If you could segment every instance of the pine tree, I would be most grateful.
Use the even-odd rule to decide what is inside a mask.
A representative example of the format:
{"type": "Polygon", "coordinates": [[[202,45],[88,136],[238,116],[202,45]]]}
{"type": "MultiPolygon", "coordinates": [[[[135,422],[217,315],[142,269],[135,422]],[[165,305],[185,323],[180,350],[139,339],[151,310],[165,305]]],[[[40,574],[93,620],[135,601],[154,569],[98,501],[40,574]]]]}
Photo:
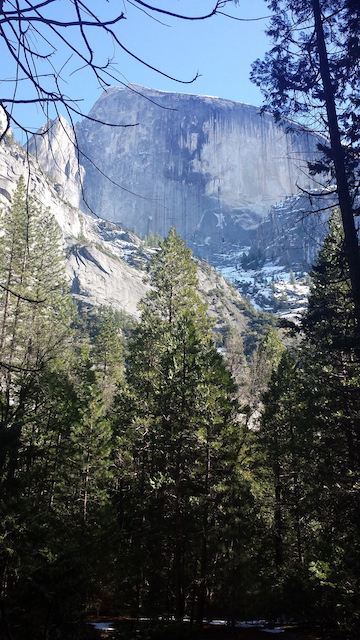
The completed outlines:
{"type": "Polygon", "coordinates": [[[260,441],[265,450],[273,472],[274,488],[274,535],[275,559],[278,566],[294,560],[300,565],[304,565],[304,554],[303,529],[306,519],[301,511],[305,503],[305,496],[302,488],[304,484],[304,465],[307,464],[306,473],[308,478],[311,474],[311,466],[306,457],[311,456],[312,438],[308,428],[309,412],[305,401],[304,382],[296,362],[291,354],[285,350],[277,368],[272,375],[268,390],[264,395],[264,410],[262,415],[260,441]]]}
{"type": "Polygon", "coordinates": [[[27,192],[24,181],[20,179],[11,205],[4,215],[3,226],[4,232],[0,239],[0,323],[1,343],[0,366],[0,516],[1,526],[0,563],[1,579],[7,586],[3,596],[10,592],[10,600],[16,603],[20,593],[26,598],[23,588],[31,583],[30,576],[44,563],[51,518],[43,520],[43,515],[54,501],[64,478],[57,474],[64,444],[64,435],[68,433],[68,424],[65,418],[71,416],[71,405],[63,362],[69,345],[70,326],[72,315],[72,304],[64,269],[64,261],[59,230],[54,220],[27,192]],[[45,553],[42,557],[38,544],[34,540],[40,541],[45,553]],[[60,371],[64,376],[61,389],[59,381],[60,371]]]}
{"type": "Polygon", "coordinates": [[[72,313],[68,285],[66,280],[59,228],[51,215],[35,202],[34,197],[28,196],[23,178],[20,178],[12,204],[4,218],[4,234],[0,240],[1,272],[1,301],[0,299],[2,389],[5,396],[9,396],[9,388],[16,372],[33,373],[39,371],[62,351],[65,342],[72,313]]]}
{"type": "Polygon", "coordinates": [[[72,499],[73,505],[81,505],[81,515],[84,523],[88,520],[92,513],[97,511],[96,507],[107,501],[109,482],[111,477],[110,468],[111,464],[112,436],[111,425],[105,414],[106,407],[103,398],[103,394],[98,384],[96,372],[92,361],[89,356],[87,348],[83,347],[76,365],[76,369],[72,376],[74,380],[74,387],[76,394],[78,407],[77,416],[71,426],[70,437],[73,452],[71,464],[69,466],[69,473],[72,479],[73,495],[72,499]]]}
{"type": "Polygon", "coordinates": [[[28,410],[27,401],[31,390],[46,367],[51,367],[68,342],[72,308],[68,285],[65,278],[64,265],[59,231],[55,222],[32,198],[28,198],[24,181],[20,179],[11,205],[4,220],[4,235],[0,238],[1,278],[0,320],[1,326],[0,382],[1,420],[1,432],[6,441],[0,462],[0,468],[5,464],[7,453],[13,445],[17,447],[20,439],[24,412],[28,410]]]}
{"type": "Polygon", "coordinates": [[[324,139],[318,141],[319,157],[309,166],[313,174],[324,173],[327,179],[331,175],[331,185],[335,183],[344,234],[344,246],[358,326],[360,326],[360,257],[357,231],[354,218],[358,212],[357,205],[359,162],[359,62],[360,9],[357,0],[302,0],[296,3],[291,0],[268,0],[267,4],[273,12],[267,33],[274,45],[265,58],[254,63],[252,77],[264,93],[267,107],[279,121],[283,116],[298,119],[324,135],[324,139]]]}
{"type": "MultiPolygon", "coordinates": [[[[347,464],[355,470],[359,469],[360,459],[359,400],[358,386],[357,382],[360,363],[360,354],[356,331],[356,317],[347,262],[344,249],[344,237],[338,213],[334,212],[329,222],[329,233],[319,254],[317,263],[312,272],[312,283],[308,308],[303,320],[303,326],[309,351],[316,346],[317,356],[315,360],[307,359],[309,371],[319,376],[319,384],[326,393],[327,399],[323,409],[333,416],[338,415],[336,434],[338,446],[347,457],[347,464]]],[[[326,429],[330,437],[331,430],[326,429]]]]}
{"type": "MultiPolygon", "coordinates": [[[[127,368],[128,393],[121,399],[118,432],[122,432],[132,456],[130,466],[132,506],[138,525],[135,555],[142,559],[137,578],[138,604],[148,608],[153,613],[170,613],[180,619],[184,616],[185,601],[192,602],[192,615],[202,622],[206,586],[213,557],[214,530],[219,497],[229,479],[231,461],[236,455],[237,434],[234,419],[237,405],[233,399],[235,388],[231,378],[213,344],[210,323],[206,315],[206,309],[197,292],[196,266],[183,241],[172,228],[149,266],[151,290],[142,303],[142,318],[131,345],[127,368]]],[[[130,512],[132,508],[123,506],[122,511],[130,512]]]]}
{"type": "Polygon", "coordinates": [[[359,536],[359,423],[360,401],[358,381],[360,363],[358,349],[355,307],[344,248],[344,237],[338,212],[334,212],[329,223],[329,231],[312,272],[312,282],[307,311],[302,321],[303,339],[296,351],[295,361],[286,352],[272,377],[268,391],[265,395],[260,436],[260,445],[266,454],[274,478],[274,524],[276,563],[281,569],[281,582],[285,587],[280,594],[295,592],[290,590],[291,583],[297,593],[303,593],[309,616],[313,610],[333,624],[354,625],[360,610],[358,598],[359,536]]]}
{"type": "Polygon", "coordinates": [[[3,444],[1,448],[0,469],[9,484],[15,477],[19,454],[27,428],[28,412],[35,411],[36,396],[32,395],[46,369],[52,367],[58,357],[64,354],[68,340],[72,309],[71,301],[64,271],[64,261],[60,244],[60,233],[53,218],[27,195],[24,180],[20,178],[12,203],[4,220],[4,235],[0,238],[1,274],[0,320],[1,324],[0,387],[1,414],[0,435],[3,444]]]}
{"type": "Polygon", "coordinates": [[[123,382],[124,376],[124,352],[125,340],[115,312],[111,308],[101,307],[98,311],[95,318],[95,333],[91,353],[91,358],[95,369],[97,373],[97,382],[101,391],[103,400],[107,408],[111,406],[114,396],[119,385],[123,382]]]}
{"type": "Polygon", "coordinates": [[[316,470],[313,502],[317,503],[319,518],[319,534],[317,542],[318,557],[314,562],[318,570],[317,575],[327,596],[330,609],[336,601],[337,620],[343,623],[346,618],[354,624],[360,610],[360,604],[356,595],[358,591],[358,569],[360,565],[359,546],[359,518],[360,496],[358,487],[360,458],[360,405],[359,380],[360,362],[356,314],[344,244],[344,238],[338,212],[334,212],[330,222],[330,231],[319,254],[317,264],[313,269],[311,290],[308,309],[303,322],[306,340],[302,350],[303,369],[309,381],[309,399],[312,403],[312,427],[314,431],[316,470]]]}

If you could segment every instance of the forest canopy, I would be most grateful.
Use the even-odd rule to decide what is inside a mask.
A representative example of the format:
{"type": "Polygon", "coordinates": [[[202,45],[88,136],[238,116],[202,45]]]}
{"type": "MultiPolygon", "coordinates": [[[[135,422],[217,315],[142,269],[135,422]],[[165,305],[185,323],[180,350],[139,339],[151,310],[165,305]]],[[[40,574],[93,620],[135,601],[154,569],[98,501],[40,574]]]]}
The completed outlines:
{"type": "MultiPolygon", "coordinates": [[[[265,619],[271,624],[296,622],[328,637],[357,638],[360,615],[360,461],[359,252],[355,218],[358,213],[359,31],[360,8],[356,0],[268,0],[274,14],[268,31],[275,44],[264,60],[254,63],[253,78],[265,88],[267,102],[278,118],[293,115],[318,117],[329,136],[312,171],[330,175],[340,202],[329,218],[329,231],[312,270],[307,309],[289,334],[244,302],[246,320],[242,334],[224,329],[221,349],[198,278],[198,264],[173,227],[152,254],[147,271],[149,291],[141,301],[139,322],[109,308],[90,309],[74,305],[66,278],[62,240],[55,220],[34,196],[30,198],[22,178],[3,216],[3,232],[0,238],[0,590],[1,638],[16,640],[31,638],[88,637],[87,620],[104,615],[129,619],[149,618],[146,638],[166,637],[168,622],[179,638],[191,633],[200,638],[204,621],[222,618],[230,625],[241,619],[265,619]]],[[[0,27],[18,39],[25,75],[33,84],[36,98],[46,111],[49,101],[69,100],[57,84],[57,71],[50,72],[56,88],[43,88],[32,64],[42,57],[29,40],[53,0],[13,6],[3,1],[0,27]]],[[[113,28],[110,21],[99,21],[88,6],[74,0],[75,17],[72,26],[53,16],[44,22],[54,35],[67,26],[79,28],[85,50],[85,61],[106,85],[110,66],[97,66],[84,27],[113,28]]],[[[134,0],[138,6],[151,11],[154,6],[134,0]]],[[[218,1],[211,15],[225,5],[218,1]]]]}
{"type": "Polygon", "coordinates": [[[27,202],[21,180],[7,213],[6,232],[1,239],[2,289],[0,305],[2,341],[0,451],[0,508],[1,632],[5,638],[58,637],[76,619],[76,635],[87,638],[85,621],[97,613],[134,618],[189,620],[200,626],[205,619],[221,617],[229,622],[245,618],[296,621],[350,631],[356,629],[360,612],[359,594],[359,364],[356,335],[356,320],[339,213],[332,215],[330,230],[313,271],[308,309],[300,325],[302,340],[290,340],[269,321],[245,355],[242,336],[228,335],[220,354],[204,298],[199,293],[196,260],[173,228],[149,261],[148,276],[151,287],[141,304],[141,319],[136,323],[106,307],[90,312],[73,305],[63,273],[63,254],[54,220],[36,201],[27,202]]]}

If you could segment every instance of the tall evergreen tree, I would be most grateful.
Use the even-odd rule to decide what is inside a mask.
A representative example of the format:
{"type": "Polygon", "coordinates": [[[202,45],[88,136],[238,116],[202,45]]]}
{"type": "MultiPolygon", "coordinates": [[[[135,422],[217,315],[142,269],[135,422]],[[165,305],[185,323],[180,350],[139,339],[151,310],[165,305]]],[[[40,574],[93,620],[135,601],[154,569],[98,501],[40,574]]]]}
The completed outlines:
{"type": "Polygon", "coordinates": [[[37,384],[38,378],[64,351],[64,347],[68,342],[69,330],[72,314],[72,308],[68,285],[65,278],[64,265],[58,227],[48,212],[44,211],[33,199],[27,197],[25,183],[21,177],[14,198],[4,220],[4,233],[0,240],[1,281],[0,316],[1,330],[0,373],[0,387],[1,433],[5,441],[0,462],[0,468],[4,465],[12,444],[17,447],[20,439],[24,413],[28,408],[26,403],[32,388],[37,384]]]}
{"type": "Polygon", "coordinates": [[[231,378],[213,344],[210,323],[206,315],[206,309],[197,292],[196,266],[183,241],[172,228],[149,266],[151,290],[142,303],[142,318],[131,345],[127,373],[128,394],[122,399],[121,416],[117,430],[125,438],[132,457],[128,480],[132,485],[132,506],[139,528],[134,544],[137,557],[142,559],[137,580],[138,604],[149,607],[149,612],[174,614],[180,619],[184,616],[185,602],[190,603],[190,614],[202,622],[210,566],[215,557],[214,536],[215,524],[219,515],[220,497],[230,479],[231,463],[236,457],[237,427],[235,419],[236,404],[233,398],[235,388],[231,378]]]}
{"type": "Polygon", "coordinates": [[[23,178],[20,178],[12,204],[4,216],[4,233],[0,240],[1,280],[1,298],[0,302],[2,390],[5,396],[9,396],[9,386],[18,372],[27,373],[39,371],[62,351],[65,342],[72,313],[68,285],[65,276],[65,269],[61,246],[60,231],[53,217],[38,204],[33,197],[28,196],[23,178]]]}
{"type": "Polygon", "coordinates": [[[260,441],[267,454],[274,478],[274,519],[277,566],[281,566],[282,581],[296,578],[297,591],[307,594],[307,615],[320,615],[331,623],[351,626],[355,625],[360,609],[358,596],[359,557],[359,425],[360,399],[358,381],[360,366],[356,328],[356,317],[348,266],[344,248],[344,236],[339,215],[336,211],[330,220],[330,230],[312,273],[312,283],[307,311],[302,321],[303,339],[293,363],[286,352],[264,398],[265,406],[262,418],[260,441]],[[298,567],[295,573],[294,558],[298,567]]]}
{"type": "MultiPolygon", "coordinates": [[[[321,382],[321,389],[326,391],[327,401],[326,409],[333,416],[331,422],[338,416],[336,434],[339,448],[348,459],[348,464],[355,470],[359,470],[360,458],[359,405],[360,399],[357,382],[360,363],[360,358],[356,328],[356,312],[351,290],[351,284],[344,246],[344,237],[338,213],[334,212],[329,222],[330,231],[319,254],[317,263],[312,272],[312,283],[308,309],[303,320],[303,327],[309,349],[316,347],[317,357],[315,361],[308,360],[310,368],[319,375],[321,382]]],[[[330,435],[331,429],[326,429],[330,435]]]]}
{"type": "Polygon", "coordinates": [[[31,395],[46,367],[51,367],[67,345],[72,309],[68,286],[66,280],[58,227],[48,212],[44,211],[33,199],[27,197],[25,182],[20,178],[13,201],[4,220],[4,234],[0,239],[1,283],[0,313],[1,333],[0,374],[0,404],[1,416],[0,431],[3,444],[1,448],[0,468],[10,482],[15,475],[23,431],[27,422],[26,412],[33,409],[34,399],[31,395]]]}
{"type": "MultiPolygon", "coordinates": [[[[34,199],[28,196],[24,180],[20,178],[12,203],[3,219],[4,232],[0,239],[0,326],[1,338],[0,371],[0,477],[1,542],[0,559],[2,585],[6,585],[1,594],[3,608],[7,593],[25,584],[30,574],[39,564],[41,552],[35,543],[49,527],[41,516],[54,499],[61,481],[55,477],[66,428],[59,409],[66,407],[67,383],[64,379],[62,393],[59,392],[60,363],[65,356],[69,341],[72,305],[64,268],[64,260],[59,231],[54,220],[34,199]],[[56,396],[58,407],[53,403],[56,396]],[[49,390],[53,395],[49,401],[49,390]]],[[[46,548],[46,535],[41,544],[46,548]]]]}
{"type": "Polygon", "coordinates": [[[97,381],[96,371],[88,353],[88,349],[84,346],[76,363],[76,369],[72,375],[77,405],[77,414],[70,428],[70,436],[73,452],[71,463],[68,467],[72,479],[70,484],[73,488],[73,507],[76,511],[79,507],[84,524],[89,518],[96,519],[97,506],[103,504],[107,500],[111,474],[110,469],[111,464],[112,434],[110,423],[105,414],[106,409],[101,388],[97,381]],[[93,511],[96,516],[91,516],[93,511]]]}
{"type": "Polygon", "coordinates": [[[312,439],[308,429],[309,412],[305,399],[304,382],[296,362],[291,354],[286,349],[278,365],[271,378],[268,391],[264,395],[264,410],[262,416],[260,442],[266,451],[273,474],[274,492],[274,545],[276,566],[281,566],[286,562],[304,564],[303,528],[307,517],[302,512],[306,502],[306,497],[303,490],[305,473],[308,479],[311,475],[311,464],[306,458],[311,456],[312,439]]]}
{"type": "Polygon", "coordinates": [[[360,362],[356,312],[346,254],[345,241],[339,214],[335,211],[330,221],[330,230],[312,273],[313,283],[309,300],[309,307],[304,319],[305,340],[302,355],[304,371],[308,379],[312,406],[316,467],[314,497],[320,516],[319,520],[321,524],[317,541],[318,562],[319,578],[328,600],[329,608],[337,610],[337,616],[327,613],[344,624],[355,625],[360,612],[360,604],[357,595],[360,560],[359,549],[360,522],[359,518],[360,496],[358,486],[360,466],[360,405],[359,380],[360,362]],[[316,347],[316,359],[312,356],[316,347]]]}

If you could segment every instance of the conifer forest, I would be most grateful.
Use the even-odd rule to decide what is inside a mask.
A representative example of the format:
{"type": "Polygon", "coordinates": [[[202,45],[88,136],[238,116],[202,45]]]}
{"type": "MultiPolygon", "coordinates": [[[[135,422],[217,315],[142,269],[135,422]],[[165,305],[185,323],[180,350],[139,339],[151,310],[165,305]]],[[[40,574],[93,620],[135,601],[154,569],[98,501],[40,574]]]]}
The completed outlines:
{"type": "MultiPolygon", "coordinates": [[[[0,42],[17,72],[3,71],[0,84],[9,91],[0,101],[2,123],[0,137],[5,159],[1,167],[0,230],[0,640],[250,640],[258,640],[265,632],[239,628],[239,621],[263,621],[267,631],[282,631],[284,640],[354,640],[360,637],[360,329],[359,175],[360,157],[360,0],[265,0],[271,50],[252,64],[251,79],[264,93],[263,109],[288,131],[317,133],[315,161],[302,161],[311,186],[301,189],[313,201],[318,194],[329,196],[327,234],[309,274],[309,295],[301,315],[285,319],[255,307],[233,287],[242,325],[219,324],[210,297],[221,307],[219,290],[205,291],[199,275],[211,267],[194,256],[173,225],[165,237],[153,222],[160,212],[147,217],[149,250],[141,265],[131,265],[146,281],[138,315],[78,301],[66,274],[65,234],[39,197],[46,179],[70,217],[85,203],[83,158],[93,196],[102,190],[91,177],[98,171],[125,194],[147,200],[131,179],[119,186],[117,168],[112,178],[78,147],[88,123],[112,127],[104,154],[120,163],[126,143],[115,145],[115,134],[128,128],[135,140],[137,114],[127,124],[110,122],[105,110],[91,111],[83,128],[69,127],[59,118],[67,155],[61,184],[51,144],[42,170],[30,176],[36,161],[11,138],[10,122],[30,138],[32,127],[17,121],[17,104],[39,106],[47,119],[53,104],[57,117],[65,109],[72,125],[82,111],[65,85],[67,61],[78,56],[74,66],[91,72],[103,90],[115,81],[124,86],[123,68],[114,55],[119,49],[156,72],[157,67],[127,50],[116,30],[130,5],[160,21],[174,19],[194,21],[225,17],[238,0],[217,0],[210,11],[197,16],[139,0],[122,0],[112,17],[95,15],[97,3],[75,0],[68,3],[77,14],[46,13],[53,0],[0,2],[0,42]],[[109,34],[114,52],[103,64],[97,61],[95,42],[87,34],[89,28],[109,34]],[[112,635],[89,624],[98,620],[124,621],[112,635]],[[66,198],[66,180],[70,174],[78,191],[76,205],[66,198]],[[53,57],[58,46],[68,52],[58,68],[53,57]],[[209,630],[213,621],[223,621],[222,631],[209,630]],[[72,28],[81,35],[77,52],[72,28]]],[[[158,162],[176,184],[177,204],[166,200],[166,189],[153,177],[157,198],[174,217],[187,216],[181,189],[199,182],[206,192],[207,164],[200,174],[200,155],[216,117],[202,130],[194,114],[175,145],[190,173],[178,172],[177,160],[167,164],[167,147],[158,162]]],[[[245,205],[234,206],[227,220],[245,219],[245,231],[254,231],[262,216],[245,205]]],[[[193,229],[209,210],[210,230],[222,226],[221,187],[217,186],[215,215],[205,206],[193,229]]],[[[267,255],[254,245],[239,261],[244,269],[262,265],[267,255]]],[[[139,164],[143,173],[151,163],[144,131],[153,126],[152,121],[140,129],[139,164]]],[[[246,169],[265,183],[274,184],[271,158],[264,172],[252,161],[246,169]]],[[[38,135],[44,149],[52,134],[49,121],[38,135]]],[[[88,148],[98,150],[100,134],[94,129],[88,148]]],[[[220,161],[210,180],[222,185],[220,161]]],[[[260,185],[249,177],[256,207],[260,185]]],[[[223,154],[230,166],[233,162],[231,146],[223,154]]],[[[90,211],[107,225],[104,211],[90,211]]],[[[178,140],[167,124],[167,139],[178,140]]],[[[121,210],[111,222],[119,226],[121,210]]],[[[128,85],[137,95],[142,86],[128,85]]]]}
{"type": "Polygon", "coordinates": [[[56,222],[34,199],[28,201],[24,181],[20,180],[7,216],[1,242],[1,371],[0,544],[2,638],[83,638],[80,622],[95,614],[137,619],[189,621],[198,629],[205,619],[224,618],[230,625],[237,620],[297,621],[319,628],[356,632],[360,612],[359,589],[359,380],[360,370],[356,320],[339,213],[335,210],[330,221],[328,235],[311,274],[312,283],[308,306],[300,324],[280,329],[273,317],[244,305],[250,324],[258,329],[249,343],[242,335],[222,335],[222,349],[198,287],[197,262],[173,227],[149,262],[146,276],[151,287],[142,301],[140,322],[107,308],[87,310],[73,304],[65,277],[63,251],[56,222]]]}

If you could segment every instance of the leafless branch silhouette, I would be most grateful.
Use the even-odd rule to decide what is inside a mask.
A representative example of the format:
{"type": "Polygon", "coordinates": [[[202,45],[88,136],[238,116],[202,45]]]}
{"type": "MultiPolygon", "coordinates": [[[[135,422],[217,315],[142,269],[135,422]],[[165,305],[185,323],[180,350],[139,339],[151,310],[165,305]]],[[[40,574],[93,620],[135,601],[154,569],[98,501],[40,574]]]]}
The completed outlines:
{"type": "MultiPolygon", "coordinates": [[[[13,114],[13,108],[20,104],[36,104],[43,110],[45,120],[49,119],[51,106],[55,108],[55,113],[64,108],[70,120],[76,116],[87,117],[80,108],[81,98],[66,94],[66,72],[71,60],[72,69],[69,75],[80,72],[85,69],[89,70],[100,88],[105,89],[114,84],[124,85],[122,73],[116,69],[114,61],[118,52],[122,52],[163,76],[183,84],[193,83],[198,76],[197,72],[191,79],[176,78],[149,63],[123,44],[123,32],[119,28],[126,20],[126,5],[130,4],[154,19],[158,14],[181,20],[205,20],[218,14],[230,0],[217,0],[211,11],[204,15],[184,15],[160,8],[154,3],[147,3],[140,0],[123,0],[123,10],[119,13],[119,3],[114,0],[109,0],[104,8],[102,4],[98,6],[90,0],[45,0],[41,2],[30,0],[0,0],[0,49],[10,61],[10,71],[5,67],[0,77],[1,86],[0,103],[6,116],[6,125],[0,140],[7,134],[11,120],[28,138],[35,132],[13,114]],[[96,41],[99,31],[106,34],[111,42],[112,54],[104,60],[104,52],[100,53],[96,41]],[[56,55],[61,48],[63,61],[58,68],[56,55]]],[[[110,126],[125,126],[101,122],[110,126]]]]}

